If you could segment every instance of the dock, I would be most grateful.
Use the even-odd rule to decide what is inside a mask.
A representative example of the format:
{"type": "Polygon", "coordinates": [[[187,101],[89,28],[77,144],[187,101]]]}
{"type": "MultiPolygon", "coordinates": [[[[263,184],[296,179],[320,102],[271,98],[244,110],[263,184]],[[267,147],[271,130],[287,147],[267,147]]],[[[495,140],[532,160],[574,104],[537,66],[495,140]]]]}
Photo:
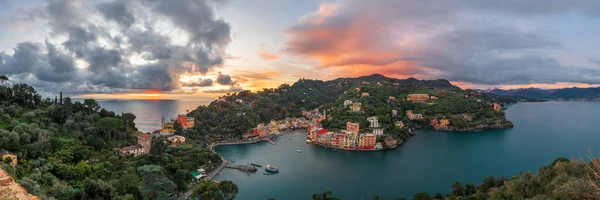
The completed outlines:
{"type": "Polygon", "coordinates": [[[273,145],[277,144],[273,141],[274,140],[269,139],[265,139],[266,141],[273,145]]]}
{"type": "Polygon", "coordinates": [[[226,165],[226,166],[223,167],[231,169],[235,169],[245,172],[256,172],[257,170],[257,168],[250,166],[245,165],[231,166],[226,165]]]}

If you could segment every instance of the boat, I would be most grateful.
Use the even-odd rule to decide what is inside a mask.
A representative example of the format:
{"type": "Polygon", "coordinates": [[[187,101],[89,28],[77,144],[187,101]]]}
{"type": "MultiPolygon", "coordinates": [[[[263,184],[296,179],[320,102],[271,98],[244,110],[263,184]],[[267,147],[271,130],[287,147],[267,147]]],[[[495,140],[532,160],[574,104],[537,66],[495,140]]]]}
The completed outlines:
{"type": "Polygon", "coordinates": [[[306,143],[310,144],[312,141],[310,140],[306,140],[306,143]]]}
{"type": "Polygon", "coordinates": [[[298,153],[302,153],[302,151],[301,150],[297,150],[298,153]]]}
{"type": "Polygon", "coordinates": [[[335,152],[339,151],[337,149],[333,149],[334,153],[335,152]]]}
{"type": "Polygon", "coordinates": [[[252,163],[249,164],[256,167],[261,167],[263,166],[258,164],[252,163]]]}
{"type": "Polygon", "coordinates": [[[271,175],[271,174],[267,172],[263,172],[264,175],[271,175]]]}
{"type": "Polygon", "coordinates": [[[268,164],[265,169],[266,172],[273,173],[278,173],[278,168],[270,164],[268,164]]]}

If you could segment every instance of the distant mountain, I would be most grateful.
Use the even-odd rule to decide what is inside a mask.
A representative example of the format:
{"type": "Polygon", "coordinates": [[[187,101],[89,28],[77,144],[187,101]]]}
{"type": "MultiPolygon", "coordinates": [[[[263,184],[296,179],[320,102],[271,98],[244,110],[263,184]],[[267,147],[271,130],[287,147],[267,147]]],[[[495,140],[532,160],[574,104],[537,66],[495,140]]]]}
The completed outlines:
{"type": "Polygon", "coordinates": [[[600,100],[600,88],[574,88],[552,89],[526,88],[522,89],[512,89],[508,90],[496,89],[485,91],[487,93],[506,96],[519,97],[532,98],[550,100],[569,100],[592,101],[596,101],[600,100]]]}

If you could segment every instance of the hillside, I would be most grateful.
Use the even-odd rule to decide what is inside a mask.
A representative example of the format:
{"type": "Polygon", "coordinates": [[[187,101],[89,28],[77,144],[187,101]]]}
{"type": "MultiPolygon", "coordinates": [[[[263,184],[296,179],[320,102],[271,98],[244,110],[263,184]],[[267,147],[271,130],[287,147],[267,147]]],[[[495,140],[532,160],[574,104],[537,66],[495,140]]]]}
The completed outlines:
{"type": "MultiPolygon", "coordinates": [[[[443,79],[434,80],[400,79],[391,78],[378,74],[353,78],[340,78],[328,81],[301,79],[292,84],[283,84],[276,88],[265,89],[255,92],[246,91],[228,94],[206,106],[201,106],[187,114],[199,121],[195,128],[200,132],[206,132],[217,140],[239,138],[244,133],[260,123],[292,117],[301,116],[301,111],[318,108],[322,111],[328,111],[333,120],[327,120],[323,122],[324,128],[341,129],[347,121],[354,121],[366,124],[366,116],[379,116],[384,125],[390,130],[396,130],[392,125],[396,120],[405,122],[408,128],[435,128],[429,124],[431,119],[440,120],[446,118],[450,119],[450,126],[437,129],[444,130],[474,131],[492,128],[502,128],[511,127],[512,123],[505,120],[503,112],[494,112],[492,102],[503,104],[513,103],[517,102],[515,98],[506,97],[469,90],[464,90],[443,79]],[[365,109],[359,113],[341,112],[345,99],[363,103],[365,109]],[[424,103],[415,103],[406,101],[408,95],[413,93],[428,94],[438,99],[428,101],[424,103]],[[411,123],[405,114],[407,110],[412,110],[417,114],[423,114],[425,118],[411,123]],[[359,98],[363,92],[369,92],[369,98],[359,98]],[[391,117],[392,110],[397,110],[397,116],[391,117]],[[389,102],[391,96],[395,97],[397,101],[389,102]]],[[[405,133],[396,132],[398,136],[405,133]]]]}
{"type": "Polygon", "coordinates": [[[600,88],[573,88],[551,89],[527,88],[522,89],[512,89],[508,90],[496,89],[485,91],[487,93],[506,96],[519,97],[531,98],[549,100],[561,100],[584,101],[596,101],[600,100],[600,88]]]}

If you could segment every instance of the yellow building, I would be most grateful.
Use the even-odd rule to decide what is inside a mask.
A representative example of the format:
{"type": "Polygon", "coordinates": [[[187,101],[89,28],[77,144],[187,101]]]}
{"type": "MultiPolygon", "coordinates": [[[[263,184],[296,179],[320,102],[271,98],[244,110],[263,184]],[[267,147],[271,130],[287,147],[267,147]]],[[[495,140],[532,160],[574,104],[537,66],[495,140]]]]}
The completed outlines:
{"type": "Polygon", "coordinates": [[[171,122],[166,122],[164,117],[163,116],[162,121],[161,132],[166,133],[171,133],[175,132],[174,128],[174,124],[171,122]]]}

